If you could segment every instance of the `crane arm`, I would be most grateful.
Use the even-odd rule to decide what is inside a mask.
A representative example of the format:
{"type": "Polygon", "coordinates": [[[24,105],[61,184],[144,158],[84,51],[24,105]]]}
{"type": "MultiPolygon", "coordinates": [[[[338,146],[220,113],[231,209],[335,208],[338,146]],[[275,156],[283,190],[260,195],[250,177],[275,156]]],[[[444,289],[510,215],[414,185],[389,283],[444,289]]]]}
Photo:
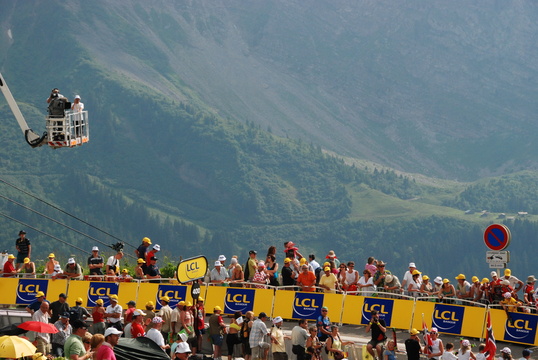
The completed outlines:
{"type": "Polygon", "coordinates": [[[41,137],[37,134],[29,127],[20,110],[5,81],[1,73],[0,74],[0,89],[2,92],[22,131],[28,144],[33,147],[38,147],[42,145],[47,136],[46,131],[41,137]]]}

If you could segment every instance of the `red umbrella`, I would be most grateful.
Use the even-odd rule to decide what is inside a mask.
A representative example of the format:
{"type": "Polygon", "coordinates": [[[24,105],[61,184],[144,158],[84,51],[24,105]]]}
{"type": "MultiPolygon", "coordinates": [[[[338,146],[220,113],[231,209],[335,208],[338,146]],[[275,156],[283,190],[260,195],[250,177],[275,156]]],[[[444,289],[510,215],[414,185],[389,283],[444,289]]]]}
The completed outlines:
{"type": "Polygon", "coordinates": [[[52,324],[39,322],[40,321],[26,321],[26,322],[19,324],[18,327],[25,330],[29,331],[33,331],[43,333],[57,333],[58,329],[52,324]]]}

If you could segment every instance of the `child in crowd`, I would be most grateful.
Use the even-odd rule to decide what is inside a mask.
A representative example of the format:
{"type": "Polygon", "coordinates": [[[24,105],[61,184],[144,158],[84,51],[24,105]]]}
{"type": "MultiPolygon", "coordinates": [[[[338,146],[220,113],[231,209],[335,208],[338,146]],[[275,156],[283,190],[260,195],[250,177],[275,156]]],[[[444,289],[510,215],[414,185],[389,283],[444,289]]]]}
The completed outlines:
{"type": "Polygon", "coordinates": [[[449,343],[446,344],[444,353],[441,356],[441,360],[457,360],[457,356],[453,354],[454,348],[454,344],[449,342],[449,343]]]}

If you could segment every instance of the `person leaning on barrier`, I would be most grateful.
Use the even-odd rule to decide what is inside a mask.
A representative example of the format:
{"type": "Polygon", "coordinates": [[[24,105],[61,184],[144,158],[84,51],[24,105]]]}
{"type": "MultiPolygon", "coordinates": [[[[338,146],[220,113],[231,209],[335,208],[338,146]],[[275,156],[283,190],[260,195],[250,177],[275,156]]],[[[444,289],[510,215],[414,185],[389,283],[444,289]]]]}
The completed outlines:
{"type": "Polygon", "coordinates": [[[2,276],[5,277],[13,277],[20,271],[15,268],[14,261],[16,258],[13,254],[9,254],[3,268],[3,272],[2,276]]]}
{"type": "Polygon", "coordinates": [[[505,269],[503,278],[500,280],[507,280],[512,288],[513,289],[512,294],[515,298],[518,298],[517,293],[523,288],[524,284],[523,282],[516,277],[512,275],[511,270],[509,269],[505,269]]]}
{"type": "MultiPolygon", "coordinates": [[[[401,294],[402,290],[400,283],[400,282],[397,276],[391,274],[387,274],[384,279],[384,286],[380,288],[379,286],[378,289],[382,289],[382,291],[399,295],[401,294]]],[[[398,296],[394,295],[392,296],[396,297],[398,296]]]]}
{"type": "Polygon", "coordinates": [[[44,275],[49,274],[47,275],[51,275],[54,273],[56,264],[57,265],[60,266],[59,262],[56,260],[55,259],[55,255],[54,253],[50,253],[48,257],[48,260],[45,264],[44,270],[42,274],[44,275]]]}
{"type": "MultiPolygon", "coordinates": [[[[291,259],[285,257],[284,261],[284,265],[281,272],[282,276],[282,280],[283,286],[291,286],[295,285],[295,279],[293,275],[293,270],[291,266],[291,259]]],[[[284,290],[293,290],[293,288],[287,288],[284,290]]]]}
{"type": "Polygon", "coordinates": [[[301,291],[308,292],[314,292],[315,290],[316,277],[314,273],[313,272],[309,270],[308,265],[305,264],[301,266],[301,271],[298,276],[297,279],[297,285],[301,287],[301,291]]]}
{"type": "Polygon", "coordinates": [[[527,277],[527,283],[524,288],[523,295],[523,297],[525,305],[534,307],[536,302],[535,290],[534,286],[535,286],[536,279],[533,274],[527,277]]]}
{"type": "Polygon", "coordinates": [[[460,274],[454,278],[459,282],[456,286],[456,295],[458,299],[467,300],[472,300],[471,287],[464,274],[460,274]]]}
{"type": "Polygon", "coordinates": [[[324,269],[324,273],[320,276],[319,281],[319,286],[323,289],[325,293],[335,293],[338,288],[338,281],[336,277],[331,271],[330,267],[326,266],[324,269]]]}
{"type": "Polygon", "coordinates": [[[229,286],[232,287],[243,287],[242,281],[243,283],[244,281],[244,273],[241,265],[237,264],[233,267],[233,269],[231,275],[229,286]]]}
{"type": "Polygon", "coordinates": [[[92,249],[92,255],[88,258],[87,262],[89,270],[89,274],[92,275],[103,275],[102,270],[102,269],[104,265],[104,258],[100,255],[99,254],[99,249],[96,245],[92,249]]]}
{"type": "Polygon", "coordinates": [[[70,279],[81,280],[83,279],[82,270],[81,266],[76,262],[74,258],[69,258],[67,263],[64,269],[63,275],[67,278],[70,279]]]}
{"type": "Polygon", "coordinates": [[[432,284],[431,284],[429,276],[425,275],[423,275],[422,278],[422,283],[420,287],[420,293],[424,296],[432,296],[434,293],[434,289],[432,284]]]}

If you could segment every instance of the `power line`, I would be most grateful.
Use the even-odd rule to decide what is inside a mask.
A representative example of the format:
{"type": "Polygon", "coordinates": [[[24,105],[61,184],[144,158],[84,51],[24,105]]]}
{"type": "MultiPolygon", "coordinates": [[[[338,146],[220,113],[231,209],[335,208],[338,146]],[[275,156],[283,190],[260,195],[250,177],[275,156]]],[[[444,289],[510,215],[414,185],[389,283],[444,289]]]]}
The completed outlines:
{"type": "Polygon", "coordinates": [[[73,218],[94,229],[105,234],[106,235],[111,237],[116,240],[125,244],[135,249],[138,247],[132,245],[117,237],[81,219],[46,201],[26,191],[7,181],[1,178],[0,177],[0,182],[1,182],[27,195],[51,207],[60,212],[73,218]]]}
{"type": "MultiPolygon", "coordinates": [[[[95,238],[78,230],[56,220],[37,211],[14,200],[9,198],[2,195],[0,195],[0,198],[2,198],[15,204],[21,207],[45,218],[66,228],[75,232],[90,239],[108,247],[113,248],[113,247],[107,244],[106,243],[95,238]]],[[[124,256],[126,255],[134,259],[136,259],[137,258],[132,255],[128,254],[124,254],[124,256]]]]}
{"type": "Polygon", "coordinates": [[[22,225],[25,227],[30,228],[42,234],[59,241],[80,251],[85,254],[89,252],[87,251],[86,251],[70,243],[64,241],[52,235],[51,235],[25,223],[10,216],[1,212],[0,211],[0,215],[5,217],[22,225]]]}

